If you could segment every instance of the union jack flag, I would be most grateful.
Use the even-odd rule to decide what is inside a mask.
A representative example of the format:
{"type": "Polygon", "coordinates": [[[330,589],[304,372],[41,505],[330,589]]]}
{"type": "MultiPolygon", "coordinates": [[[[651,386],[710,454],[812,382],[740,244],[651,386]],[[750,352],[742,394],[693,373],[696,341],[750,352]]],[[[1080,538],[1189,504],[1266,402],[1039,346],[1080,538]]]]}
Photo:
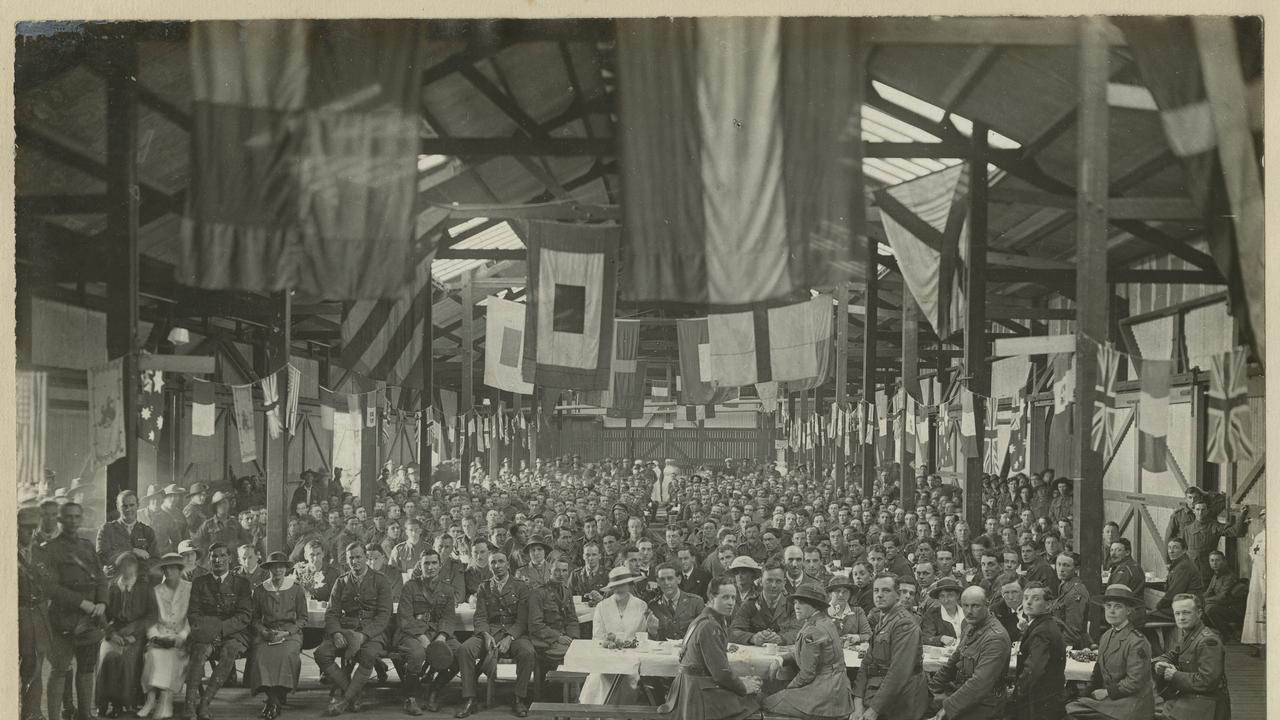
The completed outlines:
{"type": "Polygon", "coordinates": [[[1210,366],[1210,385],[1208,395],[1208,458],[1210,462],[1223,463],[1249,460],[1255,455],[1251,433],[1251,410],[1248,402],[1247,365],[1245,352],[1237,350],[1225,354],[1212,356],[1210,366]]]}
{"type": "Polygon", "coordinates": [[[1097,351],[1098,373],[1094,396],[1094,407],[1091,438],[1093,451],[1102,453],[1104,458],[1109,458],[1114,454],[1117,442],[1118,422],[1118,412],[1115,407],[1116,383],[1119,365],[1120,354],[1109,342],[1098,346],[1097,351]]]}

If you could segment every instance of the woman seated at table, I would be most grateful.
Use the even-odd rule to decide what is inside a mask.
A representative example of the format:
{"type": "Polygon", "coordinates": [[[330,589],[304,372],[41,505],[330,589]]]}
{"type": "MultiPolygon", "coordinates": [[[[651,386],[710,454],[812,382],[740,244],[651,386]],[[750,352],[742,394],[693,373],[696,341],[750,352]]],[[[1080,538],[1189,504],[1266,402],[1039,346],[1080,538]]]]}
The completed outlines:
{"type": "Polygon", "coordinates": [[[956,644],[964,628],[964,612],[960,609],[958,602],[962,589],[958,581],[950,577],[943,577],[934,582],[928,591],[930,596],[938,601],[925,611],[920,621],[922,644],[933,646],[952,646],[956,644]]]}
{"type": "Polygon", "coordinates": [[[826,590],[828,594],[829,606],[826,610],[844,644],[850,645],[867,642],[871,634],[871,628],[865,612],[857,605],[850,606],[850,599],[857,588],[849,576],[837,573],[827,585],[826,590]]]}
{"type": "Polygon", "coordinates": [[[765,698],[760,705],[767,713],[791,717],[823,719],[831,718],[847,719],[853,710],[850,686],[846,674],[841,639],[834,620],[827,614],[828,604],[823,592],[817,587],[801,585],[790,596],[796,617],[803,623],[797,637],[794,659],[799,669],[793,680],[783,689],[765,698]]]}
{"type": "Polygon", "coordinates": [[[278,716],[290,690],[295,689],[301,669],[302,628],[308,620],[306,595],[291,573],[293,564],[283,552],[272,552],[261,566],[270,573],[270,577],[253,590],[253,622],[254,632],[253,661],[250,665],[249,686],[256,693],[261,690],[267,696],[261,717],[271,720],[278,716]]]}
{"type": "Polygon", "coordinates": [[[664,703],[659,709],[669,720],[741,720],[760,712],[754,696],[760,689],[761,681],[755,677],[739,678],[728,665],[728,625],[737,602],[737,587],[733,579],[727,576],[720,576],[711,582],[708,603],[702,614],[691,623],[680,651],[680,667],[664,703]]]}
{"type": "Polygon", "coordinates": [[[141,703],[139,679],[147,620],[151,614],[151,588],[145,577],[140,577],[140,560],[131,550],[119,553],[114,562],[116,576],[108,585],[106,617],[107,625],[105,637],[100,646],[96,680],[96,703],[101,717],[114,718],[125,712],[132,714],[141,703]]]}
{"type": "MultiPolygon", "coordinates": [[[[595,606],[593,618],[593,641],[598,643],[612,634],[618,642],[634,640],[637,632],[645,631],[648,625],[649,613],[646,602],[633,595],[634,583],[648,582],[646,577],[634,575],[625,567],[612,569],[608,576],[610,581],[602,590],[613,592],[595,606]]],[[[591,673],[584,682],[579,702],[583,704],[632,704],[636,698],[639,675],[591,673]]]]}
{"type": "Polygon", "coordinates": [[[154,589],[154,616],[146,634],[148,641],[143,666],[141,686],[148,694],[145,706],[137,714],[145,718],[153,712],[156,720],[163,720],[173,716],[172,697],[183,689],[187,660],[185,645],[190,629],[187,619],[191,583],[183,578],[185,571],[185,559],[180,553],[170,553],[163,556],[155,566],[162,574],[163,579],[154,589]]]}

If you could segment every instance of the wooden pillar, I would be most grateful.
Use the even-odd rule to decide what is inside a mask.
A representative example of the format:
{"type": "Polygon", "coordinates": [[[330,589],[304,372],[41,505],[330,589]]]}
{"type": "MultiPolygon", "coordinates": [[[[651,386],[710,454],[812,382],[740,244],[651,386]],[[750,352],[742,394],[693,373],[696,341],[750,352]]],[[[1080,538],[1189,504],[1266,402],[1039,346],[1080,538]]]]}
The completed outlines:
{"type": "Polygon", "coordinates": [[[376,411],[381,392],[363,394],[362,410],[365,416],[361,420],[361,456],[359,489],[360,503],[372,515],[374,500],[377,493],[377,480],[380,470],[379,465],[378,446],[380,430],[376,411]],[[367,421],[370,407],[374,409],[375,423],[371,428],[367,421]]]}
{"type": "Polygon", "coordinates": [[[987,126],[975,121],[973,129],[972,154],[969,161],[970,211],[966,272],[966,305],[964,335],[965,372],[968,377],[968,389],[972,392],[978,453],[976,457],[966,458],[963,477],[964,497],[964,517],[975,537],[983,526],[982,509],[982,486],[984,438],[988,429],[984,427],[986,402],[991,390],[991,378],[986,334],[985,289],[988,172],[987,167],[987,126]]]}
{"type": "MultiPolygon", "coordinates": [[[[846,407],[848,396],[847,388],[848,374],[848,309],[850,288],[847,283],[841,283],[836,289],[836,320],[835,381],[834,402],[841,411],[846,407]]],[[[835,464],[835,487],[838,493],[843,493],[846,485],[846,462],[843,437],[838,437],[835,442],[834,460],[835,464]]]]}
{"type": "MultiPolygon", "coordinates": [[[[266,552],[285,551],[288,509],[289,454],[290,434],[286,431],[282,436],[281,446],[282,450],[278,473],[274,472],[265,457],[263,463],[265,472],[267,520],[266,552]]],[[[275,293],[272,300],[272,317],[269,324],[269,337],[265,348],[267,352],[267,372],[283,367],[289,363],[291,358],[291,291],[275,293]]],[[[289,372],[279,372],[278,388],[280,401],[283,406],[289,392],[289,372]]],[[[264,440],[264,450],[270,444],[264,440]]]]}
{"type": "Polygon", "coordinates": [[[434,290],[422,294],[421,306],[417,311],[423,319],[423,332],[421,358],[418,370],[421,384],[418,407],[420,413],[418,450],[419,464],[419,492],[426,495],[432,484],[433,448],[431,442],[432,433],[428,431],[429,424],[434,418],[434,360],[433,350],[434,330],[433,312],[434,300],[434,290]]]}
{"type": "Polygon", "coordinates": [[[123,407],[119,410],[124,416],[126,455],[107,467],[106,512],[113,517],[116,495],[124,489],[138,491],[138,367],[136,359],[138,323],[139,263],[139,230],[138,123],[138,49],[130,28],[118,31],[125,36],[110,44],[107,56],[106,107],[107,214],[106,233],[112,250],[103,256],[110,267],[107,285],[107,354],[110,359],[123,358],[123,407]]]}
{"type": "Polygon", "coordinates": [[[528,425],[529,465],[531,469],[535,468],[538,456],[538,440],[541,408],[539,401],[539,392],[537,387],[535,386],[530,396],[530,409],[528,425]]]}
{"type": "Polygon", "coordinates": [[[1106,91],[1109,74],[1109,49],[1105,39],[1104,18],[1087,17],[1080,20],[1080,43],[1078,56],[1079,110],[1077,153],[1076,343],[1074,412],[1076,457],[1079,474],[1074,483],[1075,545],[1081,557],[1082,577],[1091,594],[1100,592],[1101,579],[1099,571],[1102,566],[1101,532],[1103,521],[1103,457],[1092,449],[1091,432],[1095,386],[1097,373],[1095,343],[1107,340],[1109,288],[1106,281],[1108,228],[1109,160],[1108,146],[1109,114],[1106,91]]]}
{"type": "MultiPolygon", "coordinates": [[[[780,402],[784,401],[787,406],[787,415],[790,420],[791,425],[793,428],[796,421],[796,399],[794,395],[790,393],[786,393],[781,388],[781,383],[779,383],[779,391],[780,395],[785,397],[780,398],[780,402]]],[[[791,438],[789,429],[784,428],[784,431],[788,433],[786,438],[788,442],[785,459],[789,470],[793,470],[800,462],[797,456],[797,452],[791,448],[791,438]]]]}
{"type": "MultiPolygon", "coordinates": [[[[807,427],[808,422],[811,412],[811,402],[809,392],[802,390],[800,393],[800,414],[801,422],[805,424],[801,427],[807,427]]],[[[800,453],[801,463],[805,463],[809,462],[810,456],[810,452],[802,442],[800,453]]],[[[814,463],[815,468],[817,463],[814,463]]]]}
{"type": "Polygon", "coordinates": [[[519,393],[513,393],[513,408],[514,412],[512,426],[513,430],[510,436],[509,459],[510,467],[513,474],[518,473],[521,461],[522,450],[522,446],[519,435],[519,429],[520,419],[523,415],[523,396],[519,393]]]}
{"type": "Polygon", "coordinates": [[[493,387],[490,394],[493,412],[494,431],[490,441],[489,452],[489,469],[488,474],[491,482],[496,482],[500,470],[504,447],[497,429],[498,425],[502,420],[500,412],[502,407],[501,400],[501,392],[493,387]]]}
{"type": "Polygon", "coordinates": [[[925,464],[925,458],[915,457],[919,445],[908,442],[908,437],[916,437],[915,417],[906,410],[914,404],[906,402],[907,395],[917,400],[922,400],[919,384],[918,351],[918,329],[915,299],[904,279],[902,284],[901,309],[902,381],[904,394],[902,441],[903,445],[900,481],[900,504],[904,507],[914,507],[916,487],[916,467],[925,464]]]}
{"type": "Polygon", "coordinates": [[[472,274],[469,270],[462,275],[460,347],[458,356],[461,368],[461,381],[459,405],[462,421],[460,434],[461,448],[459,459],[460,482],[462,486],[470,486],[470,470],[475,448],[475,442],[469,431],[469,424],[474,403],[473,392],[474,387],[472,347],[473,328],[474,296],[472,281],[472,274]]]}
{"type": "MultiPolygon", "coordinates": [[[[876,355],[878,314],[878,262],[877,241],[867,237],[866,253],[864,258],[866,277],[864,289],[863,375],[862,396],[870,412],[875,413],[877,359],[876,355]]],[[[874,494],[874,482],[876,477],[875,456],[875,437],[864,439],[862,470],[862,501],[868,501],[874,494]]],[[[875,433],[876,423],[868,423],[875,433]]]]}

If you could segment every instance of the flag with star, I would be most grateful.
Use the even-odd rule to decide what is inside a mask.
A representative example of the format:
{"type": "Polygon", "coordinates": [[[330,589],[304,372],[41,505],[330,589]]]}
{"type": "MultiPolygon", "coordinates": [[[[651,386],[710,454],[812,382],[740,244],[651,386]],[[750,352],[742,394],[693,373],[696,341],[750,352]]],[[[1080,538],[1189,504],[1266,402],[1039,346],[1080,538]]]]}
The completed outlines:
{"type": "Polygon", "coordinates": [[[157,443],[164,427],[163,374],[158,370],[145,370],[140,372],[139,387],[139,416],[137,426],[138,438],[153,444],[157,443]]]}

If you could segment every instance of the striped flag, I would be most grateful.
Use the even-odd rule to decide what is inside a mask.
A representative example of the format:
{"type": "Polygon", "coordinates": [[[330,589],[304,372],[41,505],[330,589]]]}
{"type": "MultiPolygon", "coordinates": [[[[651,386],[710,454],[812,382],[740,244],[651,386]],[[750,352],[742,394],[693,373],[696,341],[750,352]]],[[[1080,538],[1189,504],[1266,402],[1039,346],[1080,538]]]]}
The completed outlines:
{"type": "Polygon", "coordinates": [[[1251,411],[1248,400],[1247,357],[1243,350],[1236,350],[1211,357],[1208,399],[1207,455],[1210,462],[1221,463],[1248,461],[1255,456],[1251,430],[1251,411]]]}
{"type": "Polygon", "coordinates": [[[421,376],[417,369],[421,368],[424,338],[429,336],[424,313],[425,304],[434,301],[444,294],[433,285],[430,272],[431,259],[417,263],[412,284],[393,298],[351,303],[343,316],[340,330],[343,343],[342,354],[335,360],[339,366],[375,380],[403,387],[421,387],[421,376]]]}
{"type": "Polygon", "coordinates": [[[718,386],[738,386],[771,381],[809,381],[820,376],[824,378],[827,371],[826,350],[830,343],[832,306],[830,295],[819,295],[809,300],[780,307],[710,315],[708,321],[710,372],[707,379],[718,386]]]}
{"type": "MultiPolygon", "coordinates": [[[[735,388],[714,386],[709,380],[711,369],[711,351],[708,318],[677,319],[677,340],[682,386],[680,390],[682,402],[689,405],[722,403],[734,397],[735,388]]],[[[776,382],[773,386],[773,398],[777,396],[776,382]]],[[[757,392],[763,383],[757,383],[757,392]]]]}
{"type": "Polygon", "coordinates": [[[522,379],[522,368],[526,307],[522,304],[495,297],[489,297],[486,304],[485,384],[496,389],[527,395],[532,394],[533,386],[522,379]]]}
{"type": "Polygon", "coordinates": [[[967,387],[960,390],[961,414],[959,429],[961,455],[966,458],[978,457],[975,403],[974,395],[967,387]]]}
{"type": "Polygon", "coordinates": [[[16,415],[18,474],[17,481],[19,488],[41,489],[44,480],[46,432],[47,428],[47,373],[43,371],[31,371],[19,370],[17,374],[16,401],[16,415]]]}
{"type": "Polygon", "coordinates": [[[1091,443],[1094,451],[1102,453],[1104,460],[1113,456],[1116,446],[1119,427],[1117,410],[1115,406],[1116,384],[1119,367],[1120,353],[1108,342],[1098,345],[1097,350],[1098,373],[1095,388],[1093,414],[1091,428],[1091,443]]]}
{"type": "Polygon", "coordinates": [[[638,361],[641,322],[633,320],[614,320],[613,350],[610,366],[610,383],[606,405],[608,416],[618,418],[639,418],[643,416],[645,363],[638,361]]]}
{"type": "Polygon", "coordinates": [[[855,213],[862,213],[859,114],[852,70],[860,52],[853,20],[823,18],[661,18],[618,21],[620,147],[625,230],[622,296],[629,301],[675,303],[727,312],[760,302],[792,299],[811,289],[862,278],[863,237],[851,237],[855,213]]]}
{"type": "Polygon", "coordinates": [[[291,436],[296,435],[298,423],[298,413],[301,377],[301,371],[292,365],[287,365],[288,378],[285,422],[291,436]]]}
{"type": "Polygon", "coordinates": [[[604,390],[608,388],[616,296],[618,226],[522,221],[515,226],[528,247],[528,295],[524,338],[523,379],[541,387],[583,390],[604,390]]]}
{"type": "Polygon", "coordinates": [[[316,299],[363,299],[396,296],[409,279],[416,220],[417,172],[426,35],[419,23],[398,20],[367,21],[258,20],[201,22],[191,25],[190,52],[193,94],[191,184],[182,225],[178,280],[197,287],[269,292],[294,289],[316,299]]]}

